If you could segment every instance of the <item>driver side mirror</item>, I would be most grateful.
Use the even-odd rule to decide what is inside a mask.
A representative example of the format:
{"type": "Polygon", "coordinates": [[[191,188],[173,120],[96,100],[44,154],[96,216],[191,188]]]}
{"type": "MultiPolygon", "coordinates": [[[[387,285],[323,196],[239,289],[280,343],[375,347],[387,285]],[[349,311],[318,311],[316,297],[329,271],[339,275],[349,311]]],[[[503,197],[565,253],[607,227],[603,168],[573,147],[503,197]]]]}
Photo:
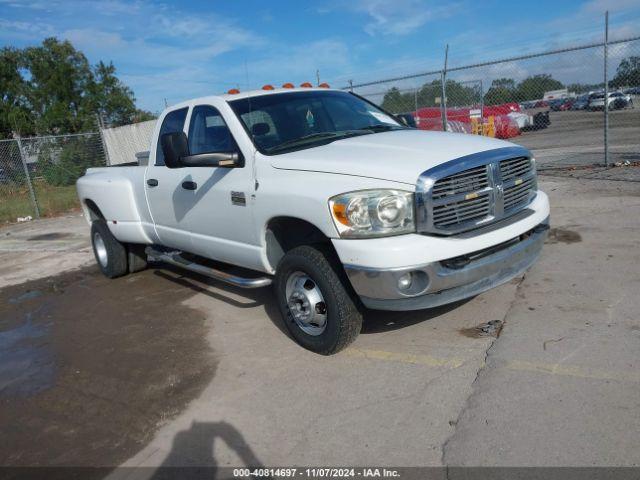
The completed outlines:
{"type": "Polygon", "coordinates": [[[161,136],[161,145],[165,163],[166,166],[173,169],[182,167],[181,159],[189,156],[189,148],[186,134],[183,132],[174,132],[172,133],[168,133],[161,136]]]}
{"type": "Polygon", "coordinates": [[[165,164],[168,168],[195,167],[216,167],[233,168],[243,166],[242,157],[239,152],[226,152],[204,153],[194,155],[190,155],[187,137],[184,132],[176,132],[161,135],[161,145],[165,160],[165,164]]]}

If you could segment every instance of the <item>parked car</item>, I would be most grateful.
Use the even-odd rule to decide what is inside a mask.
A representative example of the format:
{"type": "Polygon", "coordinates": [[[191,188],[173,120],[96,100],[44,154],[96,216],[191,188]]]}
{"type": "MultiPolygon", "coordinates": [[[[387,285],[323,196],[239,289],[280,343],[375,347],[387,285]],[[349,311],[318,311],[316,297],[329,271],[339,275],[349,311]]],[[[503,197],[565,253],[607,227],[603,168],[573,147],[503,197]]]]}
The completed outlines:
{"type": "MultiPolygon", "coordinates": [[[[607,107],[612,110],[625,108],[633,105],[631,97],[621,92],[609,92],[607,96],[607,107]]],[[[605,101],[605,93],[596,93],[591,96],[589,104],[589,110],[600,110],[604,109],[605,101]]]]}
{"type": "Polygon", "coordinates": [[[609,95],[613,98],[612,109],[621,109],[629,107],[633,107],[633,101],[631,95],[620,92],[614,92],[609,95]]]}
{"type": "Polygon", "coordinates": [[[589,104],[589,95],[582,95],[576,98],[576,99],[571,106],[570,110],[584,110],[588,108],[589,104]]]}
{"type": "Polygon", "coordinates": [[[549,106],[551,110],[556,111],[565,111],[570,110],[573,103],[575,99],[569,98],[563,98],[561,99],[557,99],[548,101],[549,106]]]}
{"type": "Polygon", "coordinates": [[[102,273],[111,279],[143,269],[149,260],[165,262],[239,287],[254,288],[272,285],[285,325],[299,345],[322,354],[336,353],[354,340],[362,328],[362,308],[403,311],[435,307],[471,297],[524,273],[540,255],[549,225],[548,197],[538,189],[533,154],[511,143],[477,135],[421,131],[404,126],[382,109],[350,92],[319,88],[268,88],[263,90],[194,99],[168,108],[160,115],[152,141],[147,165],[91,168],[77,182],[78,197],[90,226],[94,255],[102,273]]]}
{"type": "Polygon", "coordinates": [[[525,110],[535,108],[537,102],[535,101],[524,101],[526,102],[521,102],[520,105],[521,110],[525,110]]]}

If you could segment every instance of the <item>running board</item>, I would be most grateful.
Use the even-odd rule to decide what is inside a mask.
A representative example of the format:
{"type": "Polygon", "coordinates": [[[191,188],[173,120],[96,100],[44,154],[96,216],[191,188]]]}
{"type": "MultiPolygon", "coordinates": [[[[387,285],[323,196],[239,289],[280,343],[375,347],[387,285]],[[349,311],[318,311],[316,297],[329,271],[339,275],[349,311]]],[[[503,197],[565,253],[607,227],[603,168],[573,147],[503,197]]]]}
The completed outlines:
{"type": "Polygon", "coordinates": [[[272,283],[272,278],[268,277],[246,278],[237,276],[190,261],[182,257],[178,251],[167,252],[156,250],[151,247],[147,247],[145,251],[150,261],[158,261],[170,264],[208,277],[217,280],[242,288],[250,289],[268,286],[272,283]]]}

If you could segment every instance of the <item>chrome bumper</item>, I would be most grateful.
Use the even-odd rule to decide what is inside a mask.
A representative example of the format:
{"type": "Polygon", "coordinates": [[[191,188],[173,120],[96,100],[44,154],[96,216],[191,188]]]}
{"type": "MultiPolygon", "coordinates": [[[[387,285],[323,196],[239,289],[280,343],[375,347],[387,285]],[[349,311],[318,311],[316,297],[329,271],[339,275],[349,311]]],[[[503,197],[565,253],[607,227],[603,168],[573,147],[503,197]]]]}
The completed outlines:
{"type": "Polygon", "coordinates": [[[400,269],[369,269],[351,265],[345,265],[345,270],[352,285],[366,307],[373,309],[403,311],[435,307],[471,297],[504,283],[526,271],[539,258],[549,227],[548,219],[523,235],[496,247],[453,259],[400,269]],[[403,290],[399,286],[399,279],[411,273],[411,284],[403,290]]]}

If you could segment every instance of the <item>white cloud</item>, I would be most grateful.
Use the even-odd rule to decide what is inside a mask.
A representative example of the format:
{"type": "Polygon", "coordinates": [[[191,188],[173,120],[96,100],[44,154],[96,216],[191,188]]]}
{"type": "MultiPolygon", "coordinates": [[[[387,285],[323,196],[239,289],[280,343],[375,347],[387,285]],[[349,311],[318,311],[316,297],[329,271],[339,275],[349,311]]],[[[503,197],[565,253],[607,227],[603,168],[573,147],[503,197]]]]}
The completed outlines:
{"type": "Polygon", "coordinates": [[[0,18],[0,37],[11,38],[17,38],[28,41],[35,39],[39,39],[48,36],[54,35],[56,31],[52,25],[42,22],[28,22],[16,20],[9,20],[0,18]]]}
{"type": "Polygon", "coordinates": [[[364,26],[364,31],[373,36],[378,34],[387,35],[406,35],[412,33],[430,21],[447,16],[452,10],[451,4],[443,5],[435,5],[423,0],[361,0],[349,4],[349,8],[354,11],[366,14],[370,20],[364,26]]]}
{"type": "Polygon", "coordinates": [[[241,79],[239,83],[245,87],[254,87],[262,82],[280,84],[287,82],[308,81],[315,83],[316,69],[319,70],[323,81],[329,77],[331,72],[349,68],[350,62],[349,48],[344,42],[332,38],[328,38],[292,47],[283,45],[273,45],[264,51],[268,52],[259,59],[247,62],[246,70],[244,64],[240,64],[236,67],[228,70],[229,78],[241,79]]]}
{"type": "Polygon", "coordinates": [[[270,42],[231,19],[212,12],[210,8],[202,11],[184,10],[180,5],[172,6],[169,12],[167,5],[146,0],[90,0],[50,0],[46,3],[41,0],[0,0],[0,6],[4,19],[0,18],[0,38],[7,44],[35,44],[52,35],[70,41],[89,58],[92,63],[113,61],[121,78],[132,88],[141,101],[141,107],[153,110],[162,109],[162,97],[174,98],[178,95],[190,96],[206,94],[221,90],[221,83],[229,84],[227,70],[220,67],[225,62],[219,57],[230,52],[268,46],[270,42]]]}

